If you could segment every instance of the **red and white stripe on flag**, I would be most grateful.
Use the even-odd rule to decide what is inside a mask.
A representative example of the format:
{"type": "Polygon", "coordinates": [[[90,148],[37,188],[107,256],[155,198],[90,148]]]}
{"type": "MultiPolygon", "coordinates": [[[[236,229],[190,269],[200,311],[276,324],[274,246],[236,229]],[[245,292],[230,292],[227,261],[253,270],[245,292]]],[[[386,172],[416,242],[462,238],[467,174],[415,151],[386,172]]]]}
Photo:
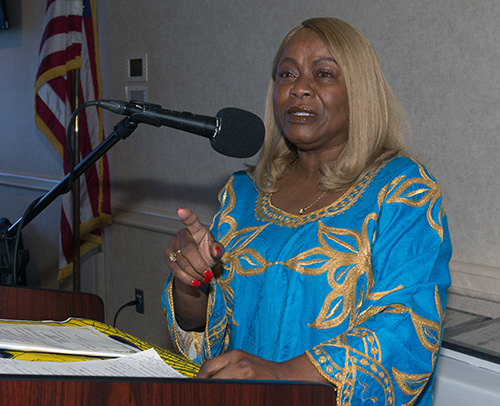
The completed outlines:
{"type": "MultiPolygon", "coordinates": [[[[66,146],[66,127],[74,108],[74,97],[72,88],[73,76],[79,74],[80,92],[80,104],[101,98],[101,89],[98,54],[95,6],[95,0],[47,0],[47,4],[43,31],[39,53],[39,62],[35,86],[35,123],[63,160],[64,174],[68,172],[69,164],[66,146]]],[[[108,162],[105,155],[80,178],[80,235],[81,241],[80,256],[101,244],[101,226],[111,224],[108,162]]],[[[63,195],[60,231],[61,230],[59,272],[59,280],[72,274],[74,257],[73,248],[73,220],[72,197],[70,193],[63,195]]],[[[101,111],[96,107],[89,107],[81,112],[78,119],[81,160],[104,140],[101,111]]]]}

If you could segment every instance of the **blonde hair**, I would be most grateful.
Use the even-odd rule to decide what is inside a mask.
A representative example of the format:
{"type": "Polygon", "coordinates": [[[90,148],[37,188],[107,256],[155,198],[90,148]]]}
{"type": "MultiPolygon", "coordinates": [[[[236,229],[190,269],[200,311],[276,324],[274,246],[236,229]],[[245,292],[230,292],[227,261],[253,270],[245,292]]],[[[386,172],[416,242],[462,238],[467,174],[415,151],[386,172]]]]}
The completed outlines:
{"type": "Polygon", "coordinates": [[[365,175],[380,165],[381,162],[390,157],[407,154],[404,144],[404,133],[411,134],[410,126],[405,112],[390,88],[382,72],[380,64],[374,50],[367,38],[357,29],[344,21],[333,18],[314,18],[305,21],[299,26],[290,31],[283,40],[275,56],[271,78],[267,93],[265,118],[266,134],[263,149],[259,160],[253,171],[254,182],[259,190],[270,192],[276,191],[275,182],[285,175],[291,163],[297,159],[296,149],[278,129],[275,121],[273,99],[277,66],[286,46],[293,35],[305,27],[314,30],[329,50],[342,71],[347,92],[349,117],[349,131],[347,143],[334,166],[323,168],[320,186],[327,190],[344,190],[356,183],[365,175]]]}

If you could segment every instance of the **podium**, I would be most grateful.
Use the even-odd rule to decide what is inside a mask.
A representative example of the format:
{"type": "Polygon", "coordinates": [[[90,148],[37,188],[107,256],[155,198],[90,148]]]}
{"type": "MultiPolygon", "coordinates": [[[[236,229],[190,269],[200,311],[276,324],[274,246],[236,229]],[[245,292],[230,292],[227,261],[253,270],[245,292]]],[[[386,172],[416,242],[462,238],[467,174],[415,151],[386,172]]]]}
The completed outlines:
{"type": "MultiPolygon", "coordinates": [[[[21,406],[28,405],[33,406],[44,405],[57,406],[61,405],[83,406],[120,405],[227,406],[273,405],[288,406],[336,406],[336,397],[334,389],[328,385],[310,382],[270,381],[181,379],[163,378],[111,378],[81,377],[0,375],[0,404],[21,406]]],[[[89,318],[104,322],[104,308],[101,298],[90,294],[5,286],[0,286],[0,318],[9,319],[54,320],[64,320],[69,317],[89,318]]]]}
{"type": "Polygon", "coordinates": [[[107,378],[91,379],[67,379],[63,377],[46,378],[17,377],[15,378],[0,378],[1,404],[10,405],[50,406],[69,405],[75,406],[132,405],[218,406],[282,405],[301,406],[335,406],[335,393],[330,386],[321,384],[272,382],[266,381],[231,381],[184,379],[114,379],[107,378]]]}
{"type": "Polygon", "coordinates": [[[104,323],[104,305],[102,300],[99,296],[91,294],[23,287],[0,286],[0,319],[7,319],[30,320],[48,320],[63,321],[70,317],[81,318],[86,318],[99,321],[104,323]]]}

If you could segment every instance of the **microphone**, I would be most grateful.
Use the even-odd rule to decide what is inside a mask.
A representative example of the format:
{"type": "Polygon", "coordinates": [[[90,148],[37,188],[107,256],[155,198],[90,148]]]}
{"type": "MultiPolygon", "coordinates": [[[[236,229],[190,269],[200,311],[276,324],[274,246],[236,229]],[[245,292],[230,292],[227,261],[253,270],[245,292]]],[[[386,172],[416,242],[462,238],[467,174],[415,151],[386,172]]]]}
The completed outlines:
{"type": "Polygon", "coordinates": [[[159,105],[135,101],[126,102],[117,100],[97,100],[97,106],[115,113],[128,116],[131,121],[138,123],[144,123],[156,126],[166,126],[199,135],[210,139],[211,146],[216,151],[227,156],[239,158],[247,158],[256,154],[263,144],[265,129],[262,120],[253,113],[236,108],[224,108],[217,113],[216,117],[197,115],[187,112],[180,112],[164,109],[159,105]]]}

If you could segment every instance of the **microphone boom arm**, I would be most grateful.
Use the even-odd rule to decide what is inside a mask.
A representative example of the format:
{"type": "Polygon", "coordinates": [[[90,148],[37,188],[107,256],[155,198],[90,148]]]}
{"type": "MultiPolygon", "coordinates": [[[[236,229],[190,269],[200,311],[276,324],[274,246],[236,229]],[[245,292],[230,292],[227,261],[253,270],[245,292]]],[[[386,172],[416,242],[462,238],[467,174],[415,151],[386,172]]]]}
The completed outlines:
{"type": "MultiPolygon", "coordinates": [[[[102,142],[74,168],[74,181],[78,178],[119,141],[126,138],[137,128],[138,124],[129,117],[126,117],[115,126],[113,133],[102,142]]],[[[65,193],[69,188],[68,182],[70,182],[70,174],[68,174],[60,181],[36,203],[28,213],[16,221],[7,231],[7,237],[12,237],[16,234],[18,227],[24,228],[28,224],[42,211],[59,196],[65,193]]]]}

